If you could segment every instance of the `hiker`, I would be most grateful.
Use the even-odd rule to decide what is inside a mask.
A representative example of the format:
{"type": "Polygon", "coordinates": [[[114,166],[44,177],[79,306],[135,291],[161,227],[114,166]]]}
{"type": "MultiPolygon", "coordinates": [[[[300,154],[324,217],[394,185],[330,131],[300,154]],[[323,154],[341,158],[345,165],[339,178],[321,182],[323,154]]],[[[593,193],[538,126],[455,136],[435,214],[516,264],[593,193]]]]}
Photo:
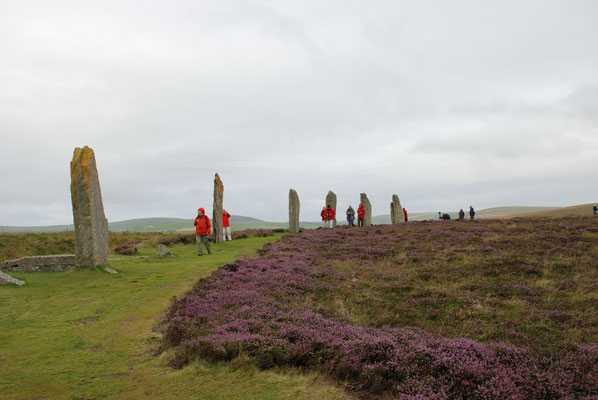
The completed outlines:
{"type": "Polygon", "coordinates": [[[228,236],[228,241],[232,241],[232,237],[230,227],[229,219],[231,215],[224,209],[223,210],[223,241],[226,241],[228,236]]]}
{"type": "Polygon", "coordinates": [[[459,215],[459,220],[464,220],[465,213],[462,208],[461,210],[460,208],[459,215]]]}
{"type": "Polygon", "coordinates": [[[348,224],[349,226],[353,226],[354,227],[355,212],[351,205],[349,205],[349,207],[346,212],[348,224]]]}
{"type": "Polygon", "coordinates": [[[439,220],[450,220],[451,218],[449,214],[448,213],[444,213],[438,212],[439,216],[439,220]]]}
{"type": "Polygon", "coordinates": [[[365,212],[366,214],[365,207],[362,205],[364,204],[359,204],[357,211],[358,219],[358,226],[362,227],[364,226],[364,222],[365,212]]]}
{"type": "Polygon", "coordinates": [[[332,209],[330,205],[327,205],[326,211],[327,217],[327,226],[328,228],[332,228],[334,227],[335,211],[336,210],[332,209]]]}
{"type": "Polygon", "coordinates": [[[402,209],[404,216],[404,221],[407,222],[408,220],[408,214],[405,208],[402,208],[402,209]]]}
{"type": "Polygon", "coordinates": [[[198,208],[198,214],[194,222],[196,229],[195,233],[196,235],[196,240],[198,251],[198,256],[202,256],[203,254],[202,248],[201,244],[204,244],[209,254],[211,254],[210,245],[208,240],[208,236],[211,232],[211,224],[209,218],[205,214],[204,208],[198,208]]]}
{"type": "Polygon", "coordinates": [[[326,207],[323,207],[321,212],[321,216],[323,224],[323,227],[326,228],[327,226],[327,211],[326,207]]]}
{"type": "Polygon", "coordinates": [[[596,204],[594,204],[593,207],[593,214],[596,215],[597,215],[598,212],[598,208],[596,204]]]}
{"type": "Polygon", "coordinates": [[[475,212],[475,211],[472,206],[469,206],[470,209],[469,210],[470,220],[474,220],[475,212]]]}

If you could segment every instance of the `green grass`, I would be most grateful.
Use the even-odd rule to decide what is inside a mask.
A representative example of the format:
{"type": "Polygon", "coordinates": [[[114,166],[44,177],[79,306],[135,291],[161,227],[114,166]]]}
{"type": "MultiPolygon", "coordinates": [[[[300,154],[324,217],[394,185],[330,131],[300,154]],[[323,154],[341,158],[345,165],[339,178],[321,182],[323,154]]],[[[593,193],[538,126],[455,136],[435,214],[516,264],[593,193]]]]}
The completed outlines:
{"type": "MultiPolygon", "coordinates": [[[[232,363],[196,363],[179,371],[166,366],[170,354],[155,355],[160,338],[154,329],[161,320],[163,312],[173,296],[184,294],[199,278],[208,276],[218,266],[252,253],[277,237],[256,237],[213,245],[213,254],[197,257],[195,245],[179,245],[169,246],[177,257],[158,258],[155,254],[155,247],[150,243],[141,246],[140,253],[144,258],[111,255],[110,266],[120,272],[117,276],[92,268],[76,268],[65,272],[39,273],[14,272],[10,274],[28,283],[22,287],[0,285],[0,399],[97,399],[101,398],[120,399],[336,399],[348,397],[341,389],[315,374],[304,374],[294,370],[276,370],[262,371],[241,358],[232,363]]],[[[59,238],[45,238],[50,244],[65,239],[59,238]]]]}

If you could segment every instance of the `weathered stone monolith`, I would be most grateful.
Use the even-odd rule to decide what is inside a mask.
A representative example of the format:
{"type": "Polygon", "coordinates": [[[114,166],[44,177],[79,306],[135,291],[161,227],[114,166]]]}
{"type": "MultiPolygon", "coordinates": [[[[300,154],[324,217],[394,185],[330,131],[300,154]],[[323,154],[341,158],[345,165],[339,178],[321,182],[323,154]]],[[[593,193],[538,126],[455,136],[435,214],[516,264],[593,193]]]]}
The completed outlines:
{"type": "Polygon", "coordinates": [[[108,243],[108,222],[104,213],[100,186],[95,157],[93,149],[86,146],[82,148],[75,148],[73,158],[70,166],[71,172],[71,191],[75,233],[75,252],[76,266],[90,266],[107,265],[108,243]]]}
{"type": "MultiPolygon", "coordinates": [[[[331,191],[329,191],[326,197],[326,206],[330,205],[332,209],[334,209],[337,214],[338,213],[337,206],[337,197],[335,193],[331,191]]],[[[333,226],[336,227],[337,225],[336,213],[335,216],[333,222],[333,226]]]]}
{"type": "Polygon", "coordinates": [[[223,184],[217,172],[214,180],[214,192],[213,213],[212,226],[214,238],[214,243],[223,242],[223,193],[224,189],[223,184]]]}
{"type": "Polygon", "coordinates": [[[392,194],[392,202],[390,203],[391,211],[391,223],[393,224],[397,224],[401,222],[404,222],[404,213],[403,213],[401,204],[399,198],[396,194],[392,194]]]}
{"type": "Polygon", "coordinates": [[[299,233],[299,226],[300,204],[299,199],[296,191],[290,188],[289,195],[289,231],[292,233],[299,233]]]}
{"type": "Polygon", "coordinates": [[[364,206],[365,210],[364,223],[364,227],[366,227],[371,226],[372,216],[371,208],[371,204],[365,193],[361,193],[360,196],[360,203],[364,206]]]}

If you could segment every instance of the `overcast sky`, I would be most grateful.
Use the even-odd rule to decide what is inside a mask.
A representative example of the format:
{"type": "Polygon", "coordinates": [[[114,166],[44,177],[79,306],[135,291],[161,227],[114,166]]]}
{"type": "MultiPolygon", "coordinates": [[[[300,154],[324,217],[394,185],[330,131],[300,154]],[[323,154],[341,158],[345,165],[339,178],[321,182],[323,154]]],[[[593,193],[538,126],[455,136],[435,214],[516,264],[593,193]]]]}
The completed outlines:
{"type": "Polygon", "coordinates": [[[0,0],[0,225],[39,225],[72,223],[69,165],[75,147],[87,145],[95,150],[106,216],[111,221],[156,216],[193,218],[199,205],[211,211],[214,173],[219,173],[225,185],[224,206],[230,213],[274,221],[288,220],[288,189],[297,189],[301,203],[301,220],[317,220],[328,189],[337,193],[342,214],[348,204],[357,205],[360,191],[368,193],[375,215],[388,213],[392,194],[398,194],[408,211],[452,211],[472,205],[478,209],[511,205],[564,206],[598,201],[598,0],[355,1],[216,0],[132,1],[0,0]]]}

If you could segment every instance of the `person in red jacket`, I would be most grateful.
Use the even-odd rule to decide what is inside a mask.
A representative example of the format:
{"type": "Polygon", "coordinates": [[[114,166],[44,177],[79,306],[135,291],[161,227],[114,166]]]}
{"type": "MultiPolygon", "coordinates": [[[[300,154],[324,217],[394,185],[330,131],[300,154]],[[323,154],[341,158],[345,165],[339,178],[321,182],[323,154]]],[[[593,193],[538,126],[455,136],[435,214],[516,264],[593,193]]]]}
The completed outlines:
{"type": "Polygon", "coordinates": [[[231,215],[224,209],[223,210],[223,241],[227,241],[227,236],[229,241],[232,241],[229,219],[231,215]]]}
{"type": "Polygon", "coordinates": [[[335,210],[329,205],[327,205],[326,211],[326,215],[327,227],[329,228],[333,228],[334,226],[335,214],[335,210]]]}
{"type": "Polygon", "coordinates": [[[364,204],[359,204],[357,211],[358,217],[358,226],[362,227],[364,226],[364,222],[365,212],[366,214],[365,207],[362,205],[364,204]]]}
{"type": "Polygon", "coordinates": [[[208,236],[211,232],[211,224],[209,218],[205,214],[204,208],[198,208],[198,214],[194,222],[196,228],[195,232],[196,236],[196,240],[198,251],[199,256],[203,255],[202,247],[201,244],[204,244],[209,254],[211,254],[210,243],[209,245],[208,236]]]}
{"type": "Polygon", "coordinates": [[[323,224],[323,227],[326,228],[327,226],[327,211],[326,207],[323,207],[321,212],[321,216],[323,224]]]}
{"type": "Polygon", "coordinates": [[[406,223],[408,220],[408,214],[405,208],[402,208],[404,215],[404,219],[406,223]]]}

